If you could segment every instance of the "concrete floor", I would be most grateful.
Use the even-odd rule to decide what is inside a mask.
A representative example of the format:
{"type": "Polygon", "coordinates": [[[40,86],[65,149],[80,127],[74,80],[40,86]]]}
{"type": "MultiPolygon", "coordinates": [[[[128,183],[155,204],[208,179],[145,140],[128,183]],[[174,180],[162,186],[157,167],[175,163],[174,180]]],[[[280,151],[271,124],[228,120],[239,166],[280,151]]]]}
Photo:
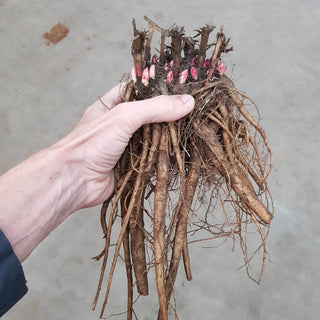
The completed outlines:
{"type": "MultiPolygon", "coordinates": [[[[199,0],[192,2],[174,0],[150,1],[93,1],[77,0],[35,1],[0,0],[0,174],[38,150],[48,146],[63,136],[76,124],[86,107],[119,81],[123,73],[131,69],[130,45],[132,16],[136,18],[138,26],[144,26],[143,15],[147,15],[166,28],[175,23],[185,26],[188,32],[211,21],[217,26],[224,25],[226,34],[230,37],[235,50],[226,59],[230,71],[234,63],[233,76],[237,87],[247,92],[259,106],[263,120],[262,124],[268,136],[274,155],[274,169],[269,181],[275,204],[275,216],[268,241],[269,260],[260,287],[248,279],[244,270],[235,271],[242,263],[240,250],[233,253],[228,245],[213,249],[202,249],[200,244],[192,250],[193,281],[187,284],[181,275],[176,288],[177,305],[180,319],[244,319],[248,320],[319,319],[320,283],[319,269],[320,239],[319,172],[320,72],[320,2],[316,0],[272,0],[268,1],[252,0],[236,1],[199,0]],[[65,23],[70,30],[69,36],[56,45],[47,46],[41,36],[59,21],[65,23]]],[[[74,214],[41,244],[23,264],[30,292],[2,318],[8,320],[76,319],[81,320],[98,319],[98,312],[91,312],[91,305],[97,284],[99,265],[89,259],[99,252],[103,245],[99,223],[99,207],[74,214]]],[[[114,281],[107,315],[124,311],[124,275],[120,269],[114,281]]],[[[140,319],[156,319],[157,304],[156,297],[145,300],[141,299],[137,308],[140,319]]],[[[123,315],[111,319],[126,319],[123,315]]]]}

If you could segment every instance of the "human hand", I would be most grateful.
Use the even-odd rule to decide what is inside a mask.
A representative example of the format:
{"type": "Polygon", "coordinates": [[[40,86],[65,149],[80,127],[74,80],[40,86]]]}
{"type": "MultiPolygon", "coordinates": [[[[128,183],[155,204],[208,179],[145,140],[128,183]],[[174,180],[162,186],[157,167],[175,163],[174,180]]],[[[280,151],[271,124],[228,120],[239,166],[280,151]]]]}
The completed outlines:
{"type": "Polygon", "coordinates": [[[194,108],[194,100],[190,95],[174,96],[161,96],[143,101],[127,102],[122,102],[121,93],[122,88],[120,84],[111,90],[86,110],[82,118],[75,128],[63,139],[58,142],[56,146],[62,147],[74,157],[74,161],[79,167],[81,178],[85,180],[85,187],[82,187],[80,197],[84,200],[81,204],[81,208],[89,207],[97,205],[101,203],[111,195],[114,189],[114,167],[124,151],[133,133],[144,124],[159,122],[167,122],[174,121],[188,114],[194,108]]]}
{"type": "Polygon", "coordinates": [[[117,86],[110,91],[86,110],[81,120],[69,134],[52,146],[37,153],[26,160],[0,177],[0,194],[2,198],[7,200],[0,203],[0,227],[10,242],[18,258],[22,262],[44,238],[72,213],[80,209],[97,205],[103,202],[112,194],[114,187],[114,167],[124,151],[133,133],[144,124],[156,122],[167,122],[177,120],[191,111],[194,105],[194,99],[189,95],[177,96],[160,96],[152,99],[136,102],[123,103],[121,97],[121,87],[117,86]]]}

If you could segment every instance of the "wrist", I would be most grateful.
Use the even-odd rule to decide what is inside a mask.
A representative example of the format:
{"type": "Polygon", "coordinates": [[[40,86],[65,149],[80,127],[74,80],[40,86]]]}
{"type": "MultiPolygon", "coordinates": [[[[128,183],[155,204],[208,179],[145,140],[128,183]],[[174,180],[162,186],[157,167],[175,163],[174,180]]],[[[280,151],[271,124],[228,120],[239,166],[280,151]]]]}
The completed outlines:
{"type": "Polygon", "coordinates": [[[62,219],[66,218],[69,215],[85,206],[85,195],[87,187],[87,182],[84,174],[83,161],[76,151],[72,149],[72,147],[56,144],[42,151],[52,167],[50,170],[46,164],[46,169],[49,169],[46,174],[52,184],[50,188],[52,195],[56,197],[57,209],[58,212],[64,213],[62,219]]]}
{"type": "Polygon", "coordinates": [[[114,179],[113,164],[114,160],[112,157],[105,159],[101,158],[101,154],[94,149],[93,143],[88,142],[88,138],[86,136],[77,138],[67,136],[51,147],[57,150],[59,157],[63,159],[65,166],[69,168],[69,174],[72,173],[73,184],[77,189],[77,197],[75,202],[76,206],[76,210],[95,206],[100,204],[106,200],[114,191],[114,179]]]}
{"type": "Polygon", "coordinates": [[[80,168],[77,164],[77,160],[73,157],[72,153],[68,153],[64,148],[54,146],[39,152],[6,173],[0,179],[0,193],[5,200],[0,205],[0,227],[6,235],[20,261],[23,261],[40,242],[66,218],[73,212],[82,207],[82,198],[80,190],[84,189],[84,181],[81,179],[80,168]]]}

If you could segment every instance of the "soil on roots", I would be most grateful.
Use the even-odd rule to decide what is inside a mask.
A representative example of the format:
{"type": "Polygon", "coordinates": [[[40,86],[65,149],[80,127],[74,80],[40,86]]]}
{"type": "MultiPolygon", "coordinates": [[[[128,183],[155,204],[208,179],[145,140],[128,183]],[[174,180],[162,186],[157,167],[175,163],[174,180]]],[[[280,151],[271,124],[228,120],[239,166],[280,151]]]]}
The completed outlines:
{"type": "Polygon", "coordinates": [[[99,284],[93,307],[95,309],[101,288],[108,260],[112,227],[117,219],[121,219],[121,228],[116,241],[107,280],[107,287],[101,312],[102,318],[107,302],[114,270],[119,256],[125,261],[127,280],[127,318],[132,320],[135,288],[139,295],[148,295],[148,271],[154,266],[159,305],[158,320],[168,319],[168,308],[175,308],[171,301],[179,263],[183,261],[186,278],[192,280],[189,252],[189,243],[217,239],[232,239],[234,247],[237,242],[243,253],[245,267],[249,277],[260,283],[266,260],[266,239],[273,216],[273,205],[266,181],[272,166],[272,154],[265,134],[260,125],[259,109],[248,96],[234,87],[233,81],[225,75],[226,67],[222,60],[223,54],[232,50],[222,28],[217,32],[215,41],[209,44],[209,35],[214,29],[214,25],[206,25],[193,37],[186,36],[183,28],[174,27],[168,30],[163,29],[145,16],[149,27],[147,31],[138,31],[133,20],[134,35],[131,48],[134,64],[123,98],[126,101],[142,100],[163,94],[191,94],[195,100],[195,107],[192,113],[177,121],[169,123],[158,123],[145,125],[134,134],[115,169],[116,183],[114,195],[101,208],[101,223],[105,239],[105,248],[96,259],[103,259],[99,284]],[[151,42],[154,31],[160,32],[161,42],[155,54],[151,57],[151,42]],[[261,258],[260,271],[252,277],[248,266],[255,256],[261,258]],[[250,238],[253,228],[260,240],[250,238]],[[253,250],[248,250],[252,244],[256,245],[253,250]]]}

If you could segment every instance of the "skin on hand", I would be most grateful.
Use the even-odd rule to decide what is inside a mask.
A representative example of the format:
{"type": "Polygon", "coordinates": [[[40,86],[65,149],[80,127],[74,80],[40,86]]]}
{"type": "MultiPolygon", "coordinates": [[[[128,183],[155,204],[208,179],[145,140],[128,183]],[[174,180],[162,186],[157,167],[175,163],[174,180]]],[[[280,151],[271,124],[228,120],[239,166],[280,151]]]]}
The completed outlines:
{"type": "Polygon", "coordinates": [[[69,135],[57,143],[57,146],[65,148],[76,157],[83,169],[82,175],[87,181],[86,195],[82,195],[86,201],[82,204],[82,208],[87,207],[94,206],[101,203],[105,200],[112,194],[114,177],[113,172],[114,167],[124,151],[133,133],[144,124],[158,122],[167,122],[174,121],[186,115],[193,109],[194,104],[194,100],[190,95],[174,96],[160,96],[148,100],[132,102],[122,103],[121,92],[121,85],[114,88],[99,100],[87,109],[79,123],[69,135]]]}
{"type": "Polygon", "coordinates": [[[97,205],[103,202],[112,194],[114,187],[114,167],[124,151],[133,133],[144,124],[156,122],[167,122],[174,121],[188,114],[194,108],[194,100],[190,95],[174,96],[162,96],[142,101],[123,103],[121,97],[121,92],[124,88],[119,85],[110,91],[86,110],[82,118],[73,130],[65,137],[52,146],[37,153],[0,177],[0,197],[7,200],[0,202],[0,227],[10,242],[19,260],[24,261],[38,244],[53,230],[72,213],[80,209],[97,205]]]}

